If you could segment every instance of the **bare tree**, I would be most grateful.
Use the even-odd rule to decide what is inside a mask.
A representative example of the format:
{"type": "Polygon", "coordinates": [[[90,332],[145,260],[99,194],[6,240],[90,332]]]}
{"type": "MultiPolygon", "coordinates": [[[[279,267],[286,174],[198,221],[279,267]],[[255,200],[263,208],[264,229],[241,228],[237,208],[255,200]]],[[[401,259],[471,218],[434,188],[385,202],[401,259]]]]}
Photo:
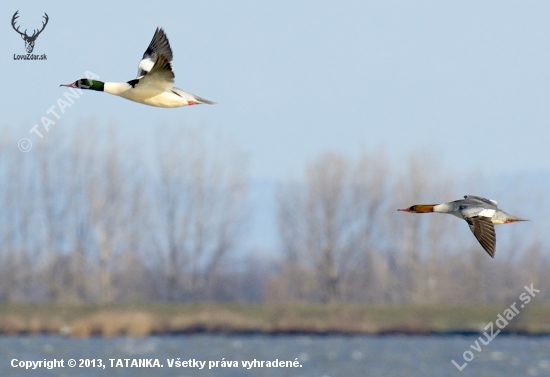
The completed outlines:
{"type": "Polygon", "coordinates": [[[376,285],[374,280],[364,279],[361,275],[376,274],[375,259],[372,252],[375,243],[373,237],[377,230],[375,218],[383,204],[384,170],[381,165],[363,154],[356,164],[350,163],[344,156],[329,153],[323,155],[308,167],[306,174],[306,182],[301,185],[294,184],[281,188],[278,195],[278,225],[286,255],[291,284],[296,291],[307,292],[306,286],[314,284],[315,288],[314,296],[324,302],[328,302],[354,296],[365,284],[372,287],[376,285]]]}
{"type": "MultiPolygon", "coordinates": [[[[50,134],[27,153],[20,153],[8,132],[0,142],[0,282],[0,301],[77,301],[218,300],[284,300],[459,303],[470,302],[510,302],[531,282],[542,291],[538,297],[547,299],[550,288],[545,274],[550,264],[547,233],[540,221],[498,228],[498,254],[493,260],[484,253],[466,225],[446,215],[409,215],[395,212],[397,208],[417,203],[435,203],[452,200],[469,193],[485,195],[483,187],[495,190],[495,185],[480,179],[466,179],[473,187],[455,181],[452,174],[434,164],[434,157],[418,154],[411,156],[401,173],[391,167],[381,151],[352,158],[328,152],[315,159],[305,170],[302,180],[282,182],[277,193],[277,219],[282,255],[247,250],[241,241],[248,210],[246,200],[247,181],[241,156],[225,145],[221,148],[197,133],[186,130],[162,127],[151,151],[138,144],[134,150],[117,135],[117,131],[89,123],[81,125],[87,132],[50,134]]],[[[503,202],[517,204],[517,209],[505,205],[511,212],[528,217],[548,209],[547,187],[520,186],[521,179],[499,186],[493,196],[503,202]]]]}
{"type": "Polygon", "coordinates": [[[236,155],[222,155],[217,158],[211,156],[207,153],[204,143],[193,132],[183,132],[167,135],[165,130],[162,136],[165,142],[158,152],[157,169],[159,173],[158,187],[155,191],[162,235],[157,243],[161,253],[165,255],[167,294],[169,300],[180,300],[186,298],[185,294],[193,300],[212,299],[216,297],[215,287],[224,288],[219,284],[225,273],[231,252],[237,247],[240,229],[244,219],[243,207],[246,191],[246,181],[242,168],[242,163],[236,155]]]}

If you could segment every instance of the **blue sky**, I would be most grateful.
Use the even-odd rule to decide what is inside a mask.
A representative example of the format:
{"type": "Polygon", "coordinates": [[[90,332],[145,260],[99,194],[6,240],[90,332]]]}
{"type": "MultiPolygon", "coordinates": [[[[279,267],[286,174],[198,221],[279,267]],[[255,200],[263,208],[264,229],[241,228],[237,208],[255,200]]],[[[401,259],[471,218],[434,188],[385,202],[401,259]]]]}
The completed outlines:
{"type": "Polygon", "coordinates": [[[157,26],[163,26],[172,45],[177,87],[215,101],[218,105],[171,109],[152,108],[105,94],[88,92],[71,107],[45,137],[56,139],[69,127],[86,133],[86,119],[117,126],[124,137],[146,145],[161,124],[182,124],[225,139],[247,155],[249,174],[253,180],[275,180],[299,174],[310,160],[328,149],[352,155],[382,147],[398,168],[411,152],[427,151],[440,158],[449,169],[459,172],[479,171],[501,173],[550,170],[550,21],[550,2],[469,1],[453,2],[429,1],[399,2],[335,1],[196,1],[164,2],[161,8],[152,2],[129,6],[105,0],[92,3],[45,1],[39,5],[5,0],[0,5],[0,27],[4,73],[0,123],[9,128],[16,139],[29,136],[28,132],[64,92],[58,85],[76,80],[88,69],[105,81],[126,81],[136,77],[137,65],[157,26]],[[49,13],[49,24],[37,40],[34,54],[47,53],[47,61],[14,61],[13,54],[24,54],[24,43],[9,24],[16,9],[21,14],[18,23],[29,30],[40,25],[43,12],[49,13]]]}

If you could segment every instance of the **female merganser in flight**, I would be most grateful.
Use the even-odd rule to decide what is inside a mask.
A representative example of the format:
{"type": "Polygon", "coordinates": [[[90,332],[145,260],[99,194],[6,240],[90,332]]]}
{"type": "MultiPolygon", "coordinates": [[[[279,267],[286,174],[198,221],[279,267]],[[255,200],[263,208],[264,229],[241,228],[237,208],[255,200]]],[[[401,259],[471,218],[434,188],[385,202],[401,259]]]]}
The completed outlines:
{"type": "Polygon", "coordinates": [[[414,205],[408,208],[398,209],[398,211],[417,213],[422,213],[435,212],[451,214],[463,219],[467,222],[474,235],[488,254],[494,258],[496,242],[496,237],[494,228],[494,224],[504,224],[519,221],[529,221],[529,220],[511,215],[497,208],[497,203],[496,201],[473,195],[466,195],[464,199],[446,203],[428,205],[422,204],[414,205]]]}
{"type": "Polygon", "coordinates": [[[171,108],[199,104],[215,104],[215,103],[174,87],[174,74],[172,68],[172,51],[165,33],[162,28],[157,28],[151,42],[139,64],[137,78],[124,83],[104,82],[88,79],[80,79],[70,84],[62,84],[62,86],[102,91],[137,102],[152,106],[171,108]]]}

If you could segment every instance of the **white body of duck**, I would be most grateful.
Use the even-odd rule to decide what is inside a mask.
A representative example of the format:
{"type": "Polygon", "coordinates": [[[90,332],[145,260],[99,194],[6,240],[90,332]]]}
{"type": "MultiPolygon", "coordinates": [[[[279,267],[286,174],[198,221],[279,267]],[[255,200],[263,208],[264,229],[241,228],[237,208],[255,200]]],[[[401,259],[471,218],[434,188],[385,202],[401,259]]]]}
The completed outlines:
{"type": "Polygon", "coordinates": [[[163,90],[153,86],[137,86],[133,88],[126,83],[105,82],[104,91],[111,94],[116,95],[135,102],[157,107],[172,108],[206,103],[207,104],[215,104],[215,102],[209,101],[195,95],[185,92],[182,90],[177,88],[173,88],[169,91],[163,90]]]}
{"type": "Polygon", "coordinates": [[[529,221],[526,219],[511,215],[499,209],[496,201],[473,195],[466,195],[463,199],[451,202],[439,204],[420,204],[397,210],[401,211],[415,213],[425,213],[434,212],[451,214],[465,220],[476,238],[487,253],[494,258],[496,247],[496,237],[494,227],[496,225],[520,221],[529,221]]]}

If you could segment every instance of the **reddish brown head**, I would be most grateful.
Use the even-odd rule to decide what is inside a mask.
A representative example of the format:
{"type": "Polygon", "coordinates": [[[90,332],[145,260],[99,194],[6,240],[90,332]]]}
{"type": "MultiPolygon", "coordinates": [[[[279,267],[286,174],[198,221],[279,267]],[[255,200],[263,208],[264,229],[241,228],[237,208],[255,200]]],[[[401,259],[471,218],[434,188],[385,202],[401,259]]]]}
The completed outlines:
{"type": "Polygon", "coordinates": [[[425,213],[434,212],[434,206],[436,206],[432,204],[428,205],[422,204],[418,204],[407,208],[399,209],[397,210],[400,211],[415,213],[425,213]]]}

